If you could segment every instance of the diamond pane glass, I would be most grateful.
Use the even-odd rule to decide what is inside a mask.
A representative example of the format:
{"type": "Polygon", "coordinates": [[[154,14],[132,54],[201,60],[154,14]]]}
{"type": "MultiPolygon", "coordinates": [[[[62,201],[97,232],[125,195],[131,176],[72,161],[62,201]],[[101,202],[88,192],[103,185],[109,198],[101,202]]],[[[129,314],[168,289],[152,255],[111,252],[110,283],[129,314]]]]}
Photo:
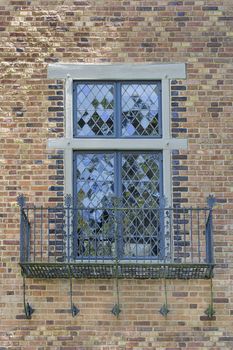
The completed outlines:
{"type": "Polygon", "coordinates": [[[152,136],[157,137],[161,136],[159,122],[159,89],[158,84],[154,83],[142,84],[135,83],[131,84],[122,84],[122,128],[122,136],[130,137],[131,136],[152,136]]]}
{"type": "Polygon", "coordinates": [[[76,84],[76,118],[77,122],[76,127],[76,136],[92,137],[97,136],[112,136],[114,133],[114,85],[110,83],[103,84],[99,83],[95,84],[91,83],[76,84]]]}
{"type": "Polygon", "coordinates": [[[159,253],[160,225],[159,199],[160,195],[160,177],[159,152],[155,153],[141,154],[124,154],[122,157],[122,194],[124,205],[126,208],[122,216],[123,226],[123,255],[127,257],[133,257],[158,256],[159,253]]]}
{"type": "Polygon", "coordinates": [[[112,153],[102,154],[104,153],[84,153],[82,154],[77,154],[76,158],[77,170],[77,203],[79,207],[86,207],[95,208],[102,207],[107,199],[114,194],[114,154],[112,153]]]}
{"type": "Polygon", "coordinates": [[[159,152],[155,153],[135,154],[123,154],[122,159],[122,193],[124,202],[127,206],[134,207],[134,206],[141,207],[146,204],[146,206],[150,206],[152,208],[158,207],[159,203],[160,181],[160,174],[159,159],[160,153],[159,152]]]}
{"type": "Polygon", "coordinates": [[[77,223],[78,255],[84,257],[91,257],[112,256],[112,251],[115,246],[113,242],[114,232],[114,222],[112,212],[110,209],[106,209],[106,203],[109,197],[113,196],[114,190],[114,153],[109,153],[105,154],[101,153],[84,153],[76,155],[77,177],[76,185],[77,195],[77,223]]]}

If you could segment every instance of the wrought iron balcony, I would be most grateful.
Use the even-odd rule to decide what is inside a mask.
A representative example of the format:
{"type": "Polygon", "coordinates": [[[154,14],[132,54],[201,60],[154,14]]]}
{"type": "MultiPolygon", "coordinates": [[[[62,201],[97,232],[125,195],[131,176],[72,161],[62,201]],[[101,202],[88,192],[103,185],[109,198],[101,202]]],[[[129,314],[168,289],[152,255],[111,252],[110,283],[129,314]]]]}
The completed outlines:
{"type": "Polygon", "coordinates": [[[125,208],[118,205],[98,208],[74,208],[69,197],[64,206],[54,207],[39,207],[26,205],[24,197],[20,195],[19,199],[20,211],[20,265],[24,276],[42,278],[65,278],[69,277],[80,278],[180,278],[186,279],[193,278],[212,278],[214,264],[213,247],[213,232],[212,213],[214,201],[210,196],[206,208],[164,208],[125,208]]]}

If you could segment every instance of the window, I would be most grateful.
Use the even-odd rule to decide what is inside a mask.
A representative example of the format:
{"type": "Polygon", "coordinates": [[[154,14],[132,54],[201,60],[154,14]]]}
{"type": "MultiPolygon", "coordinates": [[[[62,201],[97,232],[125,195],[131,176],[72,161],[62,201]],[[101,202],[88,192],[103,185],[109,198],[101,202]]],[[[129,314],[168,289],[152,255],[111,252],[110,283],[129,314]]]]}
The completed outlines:
{"type": "Polygon", "coordinates": [[[76,209],[73,232],[73,250],[75,259],[111,259],[116,256],[120,259],[160,259],[169,254],[169,242],[166,241],[163,214],[161,210],[161,197],[166,196],[171,205],[171,164],[170,155],[171,149],[187,148],[186,140],[174,139],[170,138],[170,102],[169,98],[170,78],[185,77],[185,65],[96,65],[50,65],[50,77],[66,78],[66,138],[58,140],[49,140],[49,147],[65,148],[65,192],[73,196],[76,209]]]}
{"type": "MultiPolygon", "coordinates": [[[[157,257],[162,239],[159,221],[158,212],[162,191],[162,151],[144,151],[136,152],[133,148],[129,151],[100,151],[74,152],[74,192],[75,205],[78,209],[76,224],[77,229],[74,230],[77,249],[77,256],[86,257],[113,257],[116,249],[120,258],[152,256],[157,257]],[[117,239],[114,235],[114,225],[118,215],[121,227],[117,227],[117,239]],[[120,209],[115,210],[114,197],[121,200],[120,209]],[[116,238],[118,243],[116,248],[116,238]]],[[[100,137],[111,138],[137,138],[136,142],[140,143],[143,138],[161,138],[161,109],[160,82],[74,82],[74,137],[96,138],[100,137]]]]}

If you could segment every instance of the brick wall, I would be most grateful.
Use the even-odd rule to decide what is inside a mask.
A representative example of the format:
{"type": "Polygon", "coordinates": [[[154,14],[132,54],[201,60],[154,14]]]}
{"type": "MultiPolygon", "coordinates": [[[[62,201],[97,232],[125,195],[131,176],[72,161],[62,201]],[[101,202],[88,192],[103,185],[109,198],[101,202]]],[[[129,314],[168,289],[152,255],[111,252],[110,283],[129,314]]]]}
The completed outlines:
{"type": "Polygon", "coordinates": [[[216,350],[233,348],[232,246],[233,172],[232,154],[233,150],[232,135],[233,68],[232,64],[233,46],[233,12],[231,0],[186,0],[180,1],[158,0],[88,0],[84,1],[72,0],[0,0],[0,136],[0,246],[0,349],[24,350],[28,349],[45,350],[49,349],[72,350],[157,349],[161,350],[196,349],[209,349],[216,350]],[[63,136],[63,81],[47,80],[47,65],[54,62],[108,63],[183,62],[187,64],[187,80],[172,82],[171,92],[173,137],[187,137],[189,142],[188,151],[173,152],[173,168],[174,202],[184,204],[203,205],[208,194],[214,193],[218,201],[215,211],[215,252],[217,265],[213,282],[215,316],[211,321],[203,314],[210,300],[210,280],[173,280],[167,282],[169,313],[166,320],[158,312],[164,301],[164,290],[163,281],[120,280],[120,300],[122,311],[118,320],[109,312],[116,301],[115,280],[74,280],[74,302],[81,310],[78,318],[72,318],[69,309],[69,280],[27,280],[27,298],[36,310],[31,321],[26,320],[23,311],[22,279],[19,266],[19,210],[16,203],[18,193],[24,193],[31,204],[60,203],[63,197],[63,151],[52,151],[47,149],[47,139],[63,136]]]}

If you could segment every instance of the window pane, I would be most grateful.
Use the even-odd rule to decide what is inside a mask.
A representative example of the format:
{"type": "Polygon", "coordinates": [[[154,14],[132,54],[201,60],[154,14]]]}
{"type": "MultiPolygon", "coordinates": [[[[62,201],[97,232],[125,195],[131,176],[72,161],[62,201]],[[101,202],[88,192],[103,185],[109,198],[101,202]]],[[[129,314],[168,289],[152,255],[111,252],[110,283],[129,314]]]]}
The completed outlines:
{"type": "Polygon", "coordinates": [[[112,258],[117,253],[119,258],[139,257],[158,257],[161,250],[161,214],[159,208],[159,202],[161,187],[160,181],[162,173],[161,164],[161,152],[131,153],[127,152],[91,153],[76,153],[76,182],[77,216],[75,220],[76,229],[75,237],[77,249],[77,255],[83,258],[101,258],[105,257],[112,258]],[[122,203],[116,204],[116,196],[122,198],[122,203]]]}
{"type": "Polygon", "coordinates": [[[122,216],[123,224],[123,256],[127,257],[131,257],[135,256],[140,257],[158,256],[160,249],[160,241],[161,237],[160,232],[160,215],[159,206],[161,169],[160,168],[160,152],[150,154],[124,154],[122,157],[122,193],[124,205],[126,208],[122,216]]]}
{"type": "Polygon", "coordinates": [[[114,85],[109,83],[104,84],[98,83],[99,84],[87,83],[81,83],[76,85],[76,136],[92,137],[99,136],[112,136],[114,133],[114,85]]]}
{"type": "Polygon", "coordinates": [[[142,84],[135,83],[131,84],[122,84],[122,128],[122,136],[128,137],[133,136],[152,136],[157,137],[161,136],[160,127],[159,112],[159,88],[158,84],[154,83],[142,84]]]}
{"type": "Polygon", "coordinates": [[[160,179],[160,168],[159,163],[160,151],[155,153],[135,154],[124,154],[122,157],[122,185],[123,187],[122,192],[124,203],[129,206],[138,206],[140,207],[146,204],[146,205],[154,208],[159,205],[160,179]]]}
{"type": "Polygon", "coordinates": [[[77,173],[77,198],[78,206],[89,207],[93,208],[102,207],[108,198],[114,194],[114,154],[110,153],[105,154],[101,153],[82,153],[76,155],[77,173]]]}
{"type": "Polygon", "coordinates": [[[76,228],[75,238],[77,250],[77,255],[83,258],[106,257],[112,257],[115,245],[113,240],[114,236],[114,222],[111,210],[106,208],[106,201],[114,194],[114,154],[110,153],[106,154],[100,153],[84,153],[82,154],[76,154],[77,177],[76,181],[77,201],[77,216],[75,220],[77,229],[76,228]]]}

